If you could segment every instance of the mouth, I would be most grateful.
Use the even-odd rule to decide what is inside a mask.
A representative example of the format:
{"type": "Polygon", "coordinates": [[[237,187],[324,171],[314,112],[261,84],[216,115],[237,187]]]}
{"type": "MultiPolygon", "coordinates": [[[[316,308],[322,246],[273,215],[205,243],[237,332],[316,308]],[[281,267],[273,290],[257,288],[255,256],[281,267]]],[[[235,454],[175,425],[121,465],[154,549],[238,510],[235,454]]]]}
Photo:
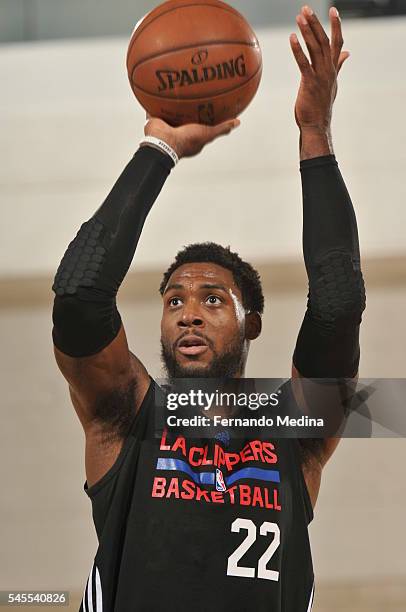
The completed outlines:
{"type": "Polygon", "coordinates": [[[191,335],[185,337],[179,342],[177,346],[177,350],[183,355],[189,356],[193,356],[200,355],[207,351],[209,345],[200,337],[191,335]]]}

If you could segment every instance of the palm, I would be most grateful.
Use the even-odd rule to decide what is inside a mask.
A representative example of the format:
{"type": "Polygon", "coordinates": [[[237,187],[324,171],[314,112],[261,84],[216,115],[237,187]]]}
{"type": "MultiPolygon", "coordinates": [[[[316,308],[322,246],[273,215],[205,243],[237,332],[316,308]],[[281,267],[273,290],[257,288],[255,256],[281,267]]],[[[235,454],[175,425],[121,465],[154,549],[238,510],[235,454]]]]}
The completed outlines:
{"type": "Polygon", "coordinates": [[[190,157],[200,153],[204,146],[220,136],[229,134],[240,122],[236,119],[227,121],[216,126],[211,126],[196,124],[188,124],[177,127],[172,127],[164,121],[158,118],[149,118],[144,130],[146,136],[153,136],[162,139],[178,153],[179,157],[190,157]]]}

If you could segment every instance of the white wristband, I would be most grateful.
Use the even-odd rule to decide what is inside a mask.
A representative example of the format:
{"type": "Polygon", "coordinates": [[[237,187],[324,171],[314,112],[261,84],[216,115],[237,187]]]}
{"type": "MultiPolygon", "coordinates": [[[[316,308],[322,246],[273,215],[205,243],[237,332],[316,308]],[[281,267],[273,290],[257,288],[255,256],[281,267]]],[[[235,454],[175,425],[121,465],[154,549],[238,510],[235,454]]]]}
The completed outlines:
{"type": "Polygon", "coordinates": [[[179,162],[179,158],[177,154],[167,143],[160,139],[152,136],[146,136],[140,144],[142,145],[146,144],[150,144],[158,148],[171,157],[173,161],[175,166],[179,162]]]}

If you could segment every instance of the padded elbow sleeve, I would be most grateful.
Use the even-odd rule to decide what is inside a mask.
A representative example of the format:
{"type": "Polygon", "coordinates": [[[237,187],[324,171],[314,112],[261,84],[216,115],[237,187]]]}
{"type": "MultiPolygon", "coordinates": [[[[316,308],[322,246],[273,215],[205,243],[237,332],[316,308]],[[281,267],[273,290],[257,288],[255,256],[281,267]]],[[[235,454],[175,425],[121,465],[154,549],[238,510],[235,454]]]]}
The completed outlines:
{"type": "Polygon", "coordinates": [[[359,344],[359,330],[366,303],[364,282],[361,270],[357,223],[352,203],[334,156],[326,156],[301,162],[303,194],[303,248],[309,283],[307,311],[298,338],[293,359],[294,365],[303,376],[311,378],[351,378],[357,373],[360,355],[359,344]]]}
{"type": "Polygon", "coordinates": [[[107,346],[117,335],[121,326],[121,319],[116,306],[116,294],[130,266],[147,216],[173,166],[172,160],[163,153],[149,147],[142,147],[127,166],[105,201],[92,218],[83,224],[66,251],[58,269],[52,288],[56,295],[53,312],[53,338],[55,346],[64,353],[74,357],[82,357],[95,354],[107,346]]]}
{"type": "Polygon", "coordinates": [[[77,358],[97,354],[112,342],[117,335],[121,327],[121,318],[114,300],[92,302],[94,301],[79,300],[75,297],[69,296],[62,297],[56,296],[54,301],[53,314],[53,330],[52,334],[54,345],[65,354],[77,358]]]}
{"type": "Polygon", "coordinates": [[[365,288],[361,272],[348,253],[334,251],[322,258],[317,266],[316,264],[310,274],[308,307],[299,334],[293,358],[294,365],[302,376],[310,378],[351,378],[357,374],[360,359],[359,336],[362,313],[365,308],[365,288]]]}
{"type": "Polygon", "coordinates": [[[59,266],[53,285],[55,296],[53,312],[53,341],[55,346],[65,354],[74,357],[90,356],[99,352],[109,344],[117,335],[121,325],[121,319],[116,306],[114,289],[107,287],[101,273],[111,241],[111,237],[105,227],[97,219],[93,218],[81,226],[75,238],[70,244],[59,266]]]}
{"type": "Polygon", "coordinates": [[[361,323],[361,317],[366,303],[364,282],[360,268],[359,261],[355,260],[349,252],[336,250],[326,254],[309,267],[309,291],[308,310],[324,329],[326,335],[336,332],[336,328],[340,326],[340,322],[347,321],[355,325],[361,323]]]}

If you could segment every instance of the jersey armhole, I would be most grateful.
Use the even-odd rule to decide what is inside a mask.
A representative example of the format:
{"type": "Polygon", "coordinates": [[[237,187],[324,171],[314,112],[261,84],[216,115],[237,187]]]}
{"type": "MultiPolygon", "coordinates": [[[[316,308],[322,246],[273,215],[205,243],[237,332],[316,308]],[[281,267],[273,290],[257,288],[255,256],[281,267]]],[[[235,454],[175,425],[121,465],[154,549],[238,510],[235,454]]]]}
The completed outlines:
{"type": "Polygon", "coordinates": [[[301,483],[305,508],[308,524],[309,525],[312,521],[314,517],[314,513],[309,492],[307,486],[303,472],[302,466],[300,442],[297,438],[294,438],[297,459],[299,472],[299,476],[301,483]]]}
{"type": "MultiPolygon", "coordinates": [[[[306,517],[309,525],[314,518],[314,514],[310,496],[304,476],[302,466],[302,452],[300,443],[298,438],[292,438],[296,463],[299,473],[299,477],[305,510],[306,517]]],[[[291,379],[289,379],[279,388],[286,393],[284,400],[289,411],[298,409],[296,400],[292,390],[291,379]]]]}
{"type": "Polygon", "coordinates": [[[88,488],[87,479],[84,483],[83,488],[87,496],[92,500],[97,494],[114,476],[120,469],[129,450],[134,443],[137,435],[140,429],[148,416],[147,411],[147,407],[150,402],[150,398],[154,391],[154,381],[150,376],[150,384],[139,409],[135,415],[130,427],[129,432],[124,440],[122,447],[114,463],[104,475],[95,483],[88,488]]]}

